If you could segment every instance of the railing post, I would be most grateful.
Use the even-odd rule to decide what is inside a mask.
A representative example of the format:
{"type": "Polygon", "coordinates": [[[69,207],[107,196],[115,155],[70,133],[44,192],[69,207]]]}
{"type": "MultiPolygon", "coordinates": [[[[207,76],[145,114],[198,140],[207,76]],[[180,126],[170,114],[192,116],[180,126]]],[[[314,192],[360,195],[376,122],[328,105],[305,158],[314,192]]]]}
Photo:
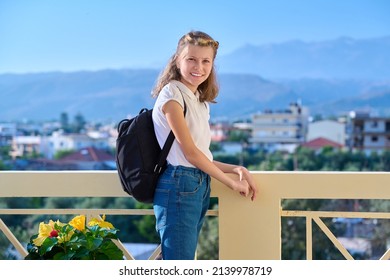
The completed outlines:
{"type": "Polygon", "coordinates": [[[312,246],[313,246],[312,241],[312,218],[311,216],[307,216],[306,219],[306,259],[308,260],[312,260],[312,251],[313,253],[312,246]]]}
{"type": "Polygon", "coordinates": [[[277,260],[281,259],[281,232],[280,209],[280,199],[276,196],[272,196],[271,193],[263,190],[268,186],[262,182],[260,192],[258,198],[252,202],[248,196],[246,199],[214,179],[212,183],[213,193],[219,198],[219,259],[224,260],[240,259],[243,260],[277,260]]]}
{"type": "Polygon", "coordinates": [[[9,229],[3,221],[4,220],[0,219],[0,229],[10,241],[19,253],[23,258],[28,255],[28,253],[27,251],[19,241],[9,229]]]}

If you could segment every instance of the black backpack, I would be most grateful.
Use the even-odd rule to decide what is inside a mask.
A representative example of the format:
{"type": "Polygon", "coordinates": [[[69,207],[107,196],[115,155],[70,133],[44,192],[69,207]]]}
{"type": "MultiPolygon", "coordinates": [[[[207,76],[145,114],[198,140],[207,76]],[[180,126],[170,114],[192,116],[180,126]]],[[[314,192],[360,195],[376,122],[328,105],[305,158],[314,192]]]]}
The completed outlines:
{"type": "MultiPolygon", "coordinates": [[[[156,138],[152,118],[152,109],[143,108],[137,116],[131,119],[125,119],[119,122],[118,127],[118,136],[116,142],[116,161],[118,174],[124,191],[139,201],[145,203],[152,203],[158,178],[166,168],[166,158],[175,138],[171,130],[162,150],[160,147],[156,138]]],[[[186,105],[184,101],[184,116],[186,113],[186,105]]]]}

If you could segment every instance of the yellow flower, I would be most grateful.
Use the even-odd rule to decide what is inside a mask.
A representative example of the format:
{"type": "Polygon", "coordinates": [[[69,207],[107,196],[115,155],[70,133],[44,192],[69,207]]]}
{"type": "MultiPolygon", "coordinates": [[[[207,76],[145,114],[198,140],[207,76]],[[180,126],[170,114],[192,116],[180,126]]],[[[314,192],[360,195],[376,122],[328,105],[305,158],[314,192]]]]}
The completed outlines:
{"type": "Polygon", "coordinates": [[[50,220],[48,224],[46,224],[42,222],[40,223],[39,228],[38,237],[32,241],[37,246],[41,246],[44,241],[47,237],[56,237],[57,232],[54,227],[55,224],[61,226],[65,225],[59,222],[60,221],[55,222],[51,220],[50,220]]]}
{"type": "Polygon", "coordinates": [[[86,219],[84,215],[80,215],[75,217],[68,223],[72,226],[80,231],[84,231],[85,229],[85,221],[86,219]]]}
{"type": "Polygon", "coordinates": [[[32,241],[37,246],[41,246],[45,239],[51,235],[49,234],[53,231],[53,227],[49,224],[46,224],[42,222],[41,222],[39,226],[39,230],[38,237],[32,241]]]}
{"type": "Polygon", "coordinates": [[[88,226],[93,226],[97,225],[101,227],[101,228],[105,228],[112,229],[115,227],[109,222],[105,221],[105,216],[104,214],[101,220],[99,219],[94,218],[92,219],[91,220],[88,224],[88,226]]]}

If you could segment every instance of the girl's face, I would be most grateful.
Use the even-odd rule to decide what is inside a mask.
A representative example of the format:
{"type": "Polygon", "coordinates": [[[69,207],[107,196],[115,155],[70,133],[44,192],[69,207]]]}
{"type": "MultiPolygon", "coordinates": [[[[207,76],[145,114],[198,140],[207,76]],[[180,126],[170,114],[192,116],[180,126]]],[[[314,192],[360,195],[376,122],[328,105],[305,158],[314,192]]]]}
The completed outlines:
{"type": "Polygon", "coordinates": [[[204,82],[209,76],[213,67],[213,63],[214,51],[211,46],[203,46],[187,45],[183,50],[177,61],[177,66],[180,70],[181,78],[181,82],[187,86],[192,92],[196,92],[198,86],[204,82]]]}

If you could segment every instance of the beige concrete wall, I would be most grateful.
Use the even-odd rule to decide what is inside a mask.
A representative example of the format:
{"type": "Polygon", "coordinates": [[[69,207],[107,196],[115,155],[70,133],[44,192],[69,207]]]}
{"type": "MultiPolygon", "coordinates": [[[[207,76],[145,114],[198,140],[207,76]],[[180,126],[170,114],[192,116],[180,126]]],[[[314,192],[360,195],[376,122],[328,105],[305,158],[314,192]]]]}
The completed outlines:
{"type": "MultiPolygon", "coordinates": [[[[212,196],[218,197],[219,203],[219,225],[220,259],[244,259],[273,260],[281,258],[281,246],[280,203],[282,199],[308,198],[327,199],[390,199],[390,173],[379,172],[263,172],[253,172],[260,189],[259,198],[253,202],[232,191],[214,179],[212,183],[212,196]]],[[[0,197],[108,197],[128,196],[121,188],[119,180],[115,171],[72,171],[52,172],[48,171],[38,172],[15,172],[1,171],[0,176],[0,197]]],[[[5,214],[13,209],[1,209],[0,213],[5,214]]],[[[18,209],[20,213],[24,209],[18,209]]]]}

